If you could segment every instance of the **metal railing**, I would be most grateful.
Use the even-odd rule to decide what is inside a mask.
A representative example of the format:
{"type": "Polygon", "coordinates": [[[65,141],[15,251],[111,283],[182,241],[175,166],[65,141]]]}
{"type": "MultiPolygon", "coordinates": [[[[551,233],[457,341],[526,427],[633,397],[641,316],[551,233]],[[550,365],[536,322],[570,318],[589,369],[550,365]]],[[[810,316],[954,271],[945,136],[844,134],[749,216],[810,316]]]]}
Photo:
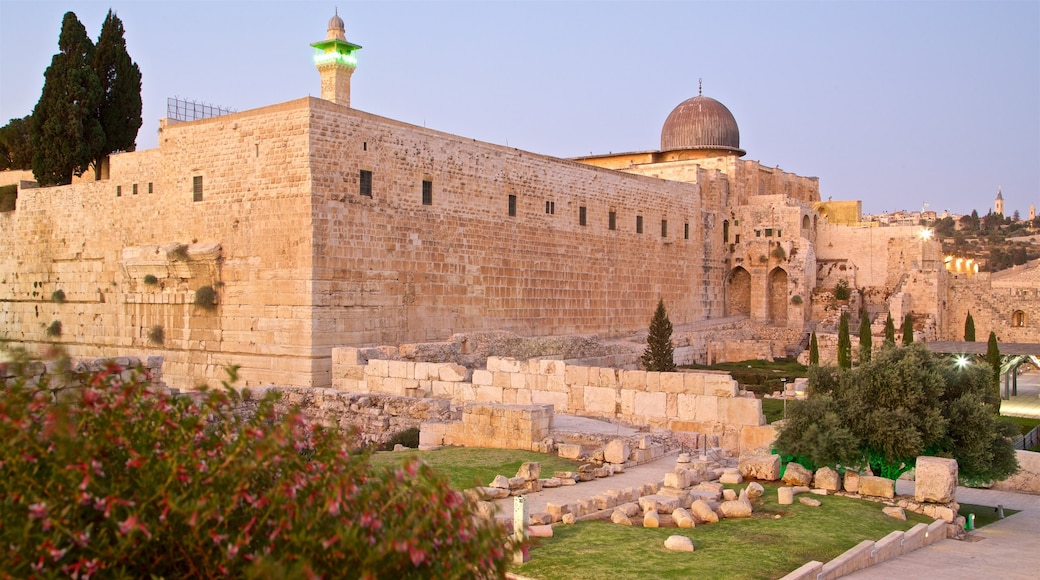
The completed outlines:
{"type": "Polygon", "coordinates": [[[173,97],[175,98],[168,98],[167,107],[167,118],[179,121],[192,121],[226,115],[236,112],[234,109],[173,97]]]}
{"type": "Polygon", "coordinates": [[[1028,450],[1040,446],[1040,425],[1032,430],[1020,438],[1016,438],[1014,442],[1015,449],[1028,450]]]}

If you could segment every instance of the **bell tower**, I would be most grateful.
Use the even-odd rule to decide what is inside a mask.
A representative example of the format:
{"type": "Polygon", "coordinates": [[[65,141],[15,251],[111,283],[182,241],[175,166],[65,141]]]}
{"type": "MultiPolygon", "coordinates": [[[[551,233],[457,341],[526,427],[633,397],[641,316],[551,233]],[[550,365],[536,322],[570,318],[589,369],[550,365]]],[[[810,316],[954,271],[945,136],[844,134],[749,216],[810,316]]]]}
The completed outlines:
{"type": "Polygon", "coordinates": [[[346,41],[344,23],[338,15],[338,9],[328,23],[326,39],[311,44],[316,50],[314,57],[314,63],[319,72],[321,79],[321,98],[349,107],[350,103],[350,83],[351,77],[357,65],[356,52],[363,47],[346,41]]]}
{"type": "Polygon", "coordinates": [[[1000,187],[998,187],[998,192],[994,202],[994,213],[1003,216],[1004,214],[1004,201],[1000,187]]]}

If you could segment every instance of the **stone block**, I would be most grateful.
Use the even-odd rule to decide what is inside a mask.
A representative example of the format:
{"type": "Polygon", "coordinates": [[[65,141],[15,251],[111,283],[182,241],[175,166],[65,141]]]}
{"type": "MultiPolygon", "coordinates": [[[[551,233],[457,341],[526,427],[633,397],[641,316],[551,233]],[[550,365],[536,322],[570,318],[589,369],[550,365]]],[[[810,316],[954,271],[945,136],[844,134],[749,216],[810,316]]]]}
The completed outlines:
{"type": "Polygon", "coordinates": [[[639,417],[650,418],[665,418],[667,415],[667,395],[662,392],[635,392],[633,414],[639,417]]]}
{"type": "Polygon", "coordinates": [[[877,476],[860,476],[858,485],[859,493],[865,496],[888,498],[894,498],[895,483],[893,480],[877,476]]]}
{"type": "Polygon", "coordinates": [[[925,456],[921,456],[916,459],[915,474],[915,500],[919,502],[947,503],[955,500],[955,495],[958,478],[958,463],[953,459],[925,456]]]}
{"type": "Polygon", "coordinates": [[[781,487],[777,489],[778,497],[778,505],[792,505],[794,501],[794,492],[793,488],[789,487],[781,487]]]}
{"type": "Polygon", "coordinates": [[[689,511],[696,521],[698,523],[717,523],[719,519],[718,515],[708,502],[698,499],[691,504],[689,511]]]}
{"type": "Polygon", "coordinates": [[[604,449],[604,458],[606,462],[617,464],[622,464],[629,459],[630,451],[628,442],[622,439],[616,439],[607,443],[604,449]]]}
{"type": "Polygon", "coordinates": [[[765,419],[761,409],[761,401],[755,398],[736,397],[738,398],[724,398],[719,401],[720,415],[722,416],[722,420],[730,424],[737,425],[759,426],[765,424],[765,419]],[[725,410],[724,414],[722,411],[723,407],[725,410]]]}
{"type": "Polygon", "coordinates": [[[813,480],[813,487],[832,492],[840,491],[842,489],[840,473],[828,467],[823,467],[815,472],[813,480]]]}
{"type": "Polygon", "coordinates": [[[719,482],[723,484],[739,484],[743,482],[743,478],[737,470],[736,468],[727,468],[719,479],[719,482]]]}
{"type": "Polygon", "coordinates": [[[582,452],[582,446],[579,444],[557,443],[557,453],[559,457],[567,459],[580,459],[582,452]]]}
{"type": "Polygon", "coordinates": [[[617,402],[617,393],[614,389],[610,389],[597,387],[585,387],[584,392],[583,403],[584,409],[587,413],[604,415],[605,416],[614,416],[617,402]]]}
{"type": "Polygon", "coordinates": [[[457,364],[451,363],[439,365],[438,376],[439,380],[449,382],[461,382],[466,381],[469,375],[469,371],[467,368],[457,364]]]}
{"type": "Polygon", "coordinates": [[[882,511],[884,514],[897,520],[906,521],[906,517],[904,509],[902,507],[894,506],[887,506],[882,509],[882,511]]]}
{"type": "Polygon", "coordinates": [[[677,527],[682,528],[691,528],[695,526],[695,521],[689,511],[681,507],[674,510],[671,515],[677,527]]]}
{"type": "Polygon", "coordinates": [[[673,535],[668,537],[664,544],[665,548],[671,551],[686,552],[694,552],[695,549],[691,539],[685,536],[673,535]]]}
{"type": "Polygon", "coordinates": [[[648,528],[656,528],[660,527],[660,520],[656,511],[651,510],[645,512],[643,518],[643,527],[648,528]]]}
{"type": "Polygon", "coordinates": [[[747,494],[750,499],[756,499],[764,495],[764,489],[762,485],[756,482],[752,482],[745,488],[747,494]]]}
{"type": "Polygon", "coordinates": [[[783,482],[793,486],[807,486],[811,484],[813,473],[796,462],[791,462],[786,465],[782,479],[783,482]]]}
{"type": "Polygon", "coordinates": [[[670,514],[675,508],[679,507],[680,503],[678,498],[655,494],[643,496],[638,499],[638,503],[644,512],[653,511],[663,514],[670,514]]]}
{"type": "Polygon", "coordinates": [[[472,377],[472,385],[489,386],[493,384],[493,373],[487,370],[481,369],[473,370],[472,377]]]}
{"type": "Polygon", "coordinates": [[[551,524],[553,521],[552,515],[547,512],[534,512],[529,515],[529,523],[533,526],[541,526],[551,524]]]}
{"type": "Polygon", "coordinates": [[[781,463],[779,455],[773,454],[760,454],[741,457],[738,463],[738,467],[740,474],[746,478],[767,481],[775,481],[779,479],[781,463]]]}
{"type": "Polygon", "coordinates": [[[843,482],[844,490],[849,493],[858,493],[860,476],[858,472],[851,470],[847,470],[844,475],[843,482]]]}
{"type": "Polygon", "coordinates": [[[659,381],[660,387],[661,392],[676,394],[685,392],[684,381],[684,373],[672,372],[667,372],[665,373],[660,373],[659,381]]]}
{"type": "Polygon", "coordinates": [[[803,497],[799,498],[799,503],[812,507],[821,507],[821,502],[813,498],[807,497],[803,497]]]}
{"type": "Polygon", "coordinates": [[[632,526],[632,522],[629,516],[619,509],[615,509],[611,514],[610,521],[615,524],[621,525],[632,526]]]}

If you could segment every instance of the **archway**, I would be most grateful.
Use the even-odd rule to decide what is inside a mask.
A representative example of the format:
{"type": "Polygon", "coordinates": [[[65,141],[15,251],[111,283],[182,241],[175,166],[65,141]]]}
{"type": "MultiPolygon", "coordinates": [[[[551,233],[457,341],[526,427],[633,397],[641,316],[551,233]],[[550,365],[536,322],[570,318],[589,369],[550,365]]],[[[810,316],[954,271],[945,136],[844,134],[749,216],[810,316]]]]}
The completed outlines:
{"type": "Polygon", "coordinates": [[[807,236],[809,232],[810,224],[810,220],[808,215],[803,215],[802,222],[801,226],[803,235],[807,236]]]}
{"type": "Polygon", "coordinates": [[[1026,321],[1026,317],[1024,312],[1020,310],[1013,311],[1011,322],[1013,327],[1021,327],[1025,326],[1026,321]]]}
{"type": "Polygon", "coordinates": [[[726,315],[729,316],[741,315],[750,316],[751,310],[751,277],[747,270],[741,267],[736,267],[730,274],[727,281],[725,298],[726,302],[726,315]]]}
{"type": "Polygon", "coordinates": [[[771,323],[779,325],[786,325],[788,318],[788,301],[787,297],[788,275],[782,268],[778,267],[771,271],[768,278],[769,318],[771,323]]]}

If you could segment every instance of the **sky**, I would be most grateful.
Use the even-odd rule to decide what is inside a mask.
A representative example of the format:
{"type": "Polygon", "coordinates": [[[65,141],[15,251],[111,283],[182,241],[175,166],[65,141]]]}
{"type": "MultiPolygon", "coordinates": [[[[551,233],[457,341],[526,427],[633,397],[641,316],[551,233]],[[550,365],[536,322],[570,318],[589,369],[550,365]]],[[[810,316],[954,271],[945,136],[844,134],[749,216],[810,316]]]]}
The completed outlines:
{"type": "Polygon", "coordinates": [[[695,95],[703,78],[703,94],[725,103],[738,121],[745,158],[801,175],[819,177],[822,199],[862,199],[864,213],[923,209],[987,213],[1000,187],[1008,214],[1040,205],[1040,1],[950,1],[714,2],[593,1],[577,2],[230,1],[114,0],[105,1],[0,0],[0,123],[30,114],[42,91],[43,74],[55,52],[64,12],[73,10],[95,41],[109,7],[123,20],[128,51],[142,69],[144,111],[137,149],[156,148],[159,119],[166,116],[167,98],[178,97],[241,111],[321,93],[309,43],[322,40],[335,9],[344,20],[348,40],[363,46],[352,82],[352,106],[367,112],[471,138],[559,157],[659,149],[661,125],[675,105],[695,95]]]}

